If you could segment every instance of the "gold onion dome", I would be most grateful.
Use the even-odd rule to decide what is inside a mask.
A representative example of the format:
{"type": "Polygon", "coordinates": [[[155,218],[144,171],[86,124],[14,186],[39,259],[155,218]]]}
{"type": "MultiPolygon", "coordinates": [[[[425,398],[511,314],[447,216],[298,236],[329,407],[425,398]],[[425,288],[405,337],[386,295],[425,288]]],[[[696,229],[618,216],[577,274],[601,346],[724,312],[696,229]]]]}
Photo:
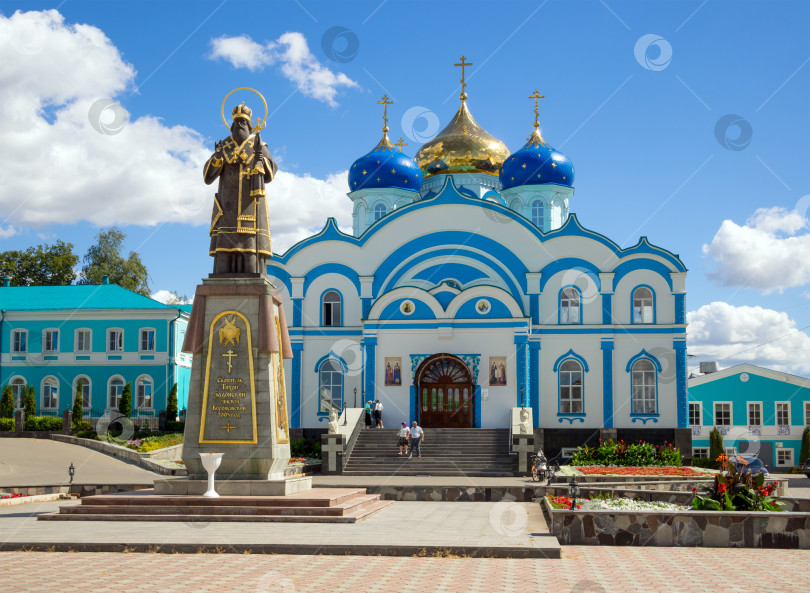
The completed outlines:
{"type": "Polygon", "coordinates": [[[485,173],[497,176],[504,161],[510,156],[510,152],[504,143],[491,135],[476,122],[463,100],[460,108],[449,124],[435,137],[423,145],[414,157],[422,172],[423,178],[443,173],[485,173]]]}

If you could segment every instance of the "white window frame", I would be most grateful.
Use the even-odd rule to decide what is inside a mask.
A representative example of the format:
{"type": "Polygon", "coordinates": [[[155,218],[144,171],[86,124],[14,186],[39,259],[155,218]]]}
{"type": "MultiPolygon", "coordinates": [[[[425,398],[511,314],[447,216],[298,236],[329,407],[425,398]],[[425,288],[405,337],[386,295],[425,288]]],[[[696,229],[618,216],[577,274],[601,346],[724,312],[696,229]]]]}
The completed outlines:
{"type": "Polygon", "coordinates": [[[689,410],[692,406],[697,406],[698,410],[698,418],[700,422],[697,424],[692,424],[690,420],[689,426],[703,426],[703,409],[702,402],[696,401],[689,401],[688,404],[688,419],[692,419],[691,418],[691,414],[689,410]]]}
{"type": "Polygon", "coordinates": [[[810,401],[805,401],[804,404],[804,422],[805,426],[810,426],[810,401]]]}
{"type": "Polygon", "coordinates": [[[59,399],[60,383],[58,378],[51,375],[48,375],[42,379],[41,386],[41,410],[59,410],[59,399]],[[52,393],[54,389],[56,393],[52,393]],[[45,405],[47,404],[54,404],[52,405],[45,405]]]}
{"type": "Polygon", "coordinates": [[[385,203],[380,202],[375,204],[373,209],[374,217],[375,222],[379,220],[388,214],[388,209],[385,203]]]}
{"type": "Polygon", "coordinates": [[[634,362],[631,368],[631,414],[636,415],[657,414],[657,371],[653,362],[647,358],[641,358],[634,362]],[[645,361],[651,369],[641,370],[637,370],[636,367],[644,363],[645,361]],[[642,410],[637,412],[636,404],[639,403],[642,410]],[[638,375],[640,375],[641,384],[637,383],[638,375]],[[637,397],[637,387],[640,391],[640,397],[637,397]],[[649,379],[651,374],[652,379],[650,383],[649,379]],[[648,406],[652,409],[648,410],[648,406]]]}
{"type": "Polygon", "coordinates": [[[46,354],[59,353],[59,345],[60,331],[56,328],[47,328],[42,331],[42,352],[46,354]]]}
{"type": "Polygon", "coordinates": [[[111,410],[117,410],[123,390],[126,384],[124,378],[119,375],[115,375],[109,378],[107,383],[106,402],[106,409],[111,410]],[[116,401],[111,404],[111,392],[113,385],[116,381],[121,381],[121,393],[116,393],[116,401]]]}
{"type": "Polygon", "coordinates": [[[731,401],[718,401],[714,402],[713,411],[713,426],[733,426],[733,405],[731,401]],[[728,424],[720,424],[717,422],[718,418],[717,414],[718,410],[718,406],[722,405],[727,405],[729,409],[729,420],[728,424]]]}
{"type": "Polygon", "coordinates": [[[563,361],[560,365],[558,372],[558,414],[563,415],[584,415],[584,375],[585,371],[581,362],[572,358],[563,361]],[[569,362],[576,364],[579,370],[568,370],[562,368],[569,362]],[[573,374],[579,372],[580,381],[578,385],[573,382],[573,374]],[[564,372],[568,375],[569,382],[564,385],[562,379],[564,372]],[[578,387],[579,397],[574,397],[574,392],[576,387],[578,387]],[[579,405],[579,410],[575,409],[577,402],[579,405]],[[564,398],[563,391],[565,389],[567,394],[564,398]],[[568,410],[565,410],[565,404],[568,404],[568,410]]]}
{"type": "Polygon", "coordinates": [[[147,375],[142,375],[136,380],[135,387],[135,404],[133,407],[138,410],[150,410],[154,409],[155,383],[151,376],[147,375]],[[150,383],[151,389],[149,400],[149,405],[142,405],[141,400],[141,389],[146,383],[150,383]]]}
{"type": "Polygon", "coordinates": [[[633,317],[632,324],[653,324],[655,321],[655,315],[654,311],[655,305],[655,296],[652,290],[646,286],[638,286],[633,292],[631,296],[633,317]],[[638,297],[635,295],[641,291],[647,291],[650,297],[638,297]],[[637,308],[636,304],[637,298],[640,302],[640,306],[637,308]],[[649,305],[644,305],[647,300],[649,301],[649,305]]]}
{"type": "Polygon", "coordinates": [[[535,199],[530,203],[532,223],[541,230],[544,230],[545,220],[545,212],[546,208],[543,199],[535,199]]]}
{"type": "Polygon", "coordinates": [[[118,354],[124,352],[124,330],[121,328],[108,328],[106,335],[106,350],[108,354],[118,354]],[[111,349],[111,344],[112,334],[117,331],[120,336],[118,340],[117,349],[111,349]]]}
{"type": "Polygon", "coordinates": [[[794,458],[794,452],[792,448],[777,447],[775,450],[774,460],[777,467],[792,467],[795,465],[794,458]],[[789,461],[788,463],[779,463],[779,453],[788,453],[789,461]]]}
{"type": "Polygon", "coordinates": [[[330,289],[323,293],[321,300],[322,318],[323,327],[342,327],[343,300],[341,293],[335,289],[330,289]],[[338,297],[337,301],[327,301],[326,297],[332,293],[338,297]]]}
{"type": "Polygon", "coordinates": [[[693,458],[704,458],[708,459],[709,455],[709,447],[693,447],[692,454],[693,458]]]}
{"type": "Polygon", "coordinates": [[[560,321],[560,325],[577,325],[582,324],[582,293],[576,288],[571,286],[567,286],[561,290],[559,297],[560,321]],[[576,298],[566,295],[567,291],[572,291],[576,298]],[[572,312],[576,310],[576,319],[572,319],[572,312]],[[574,301],[577,305],[571,305],[574,301]]]}
{"type": "Polygon", "coordinates": [[[339,361],[330,358],[323,361],[318,370],[319,392],[319,414],[329,414],[333,405],[342,408],[346,376],[339,361]],[[327,388],[329,397],[324,399],[323,394],[327,388]],[[328,364],[330,368],[326,368],[328,364]]]}
{"type": "Polygon", "coordinates": [[[74,333],[74,353],[90,353],[92,350],[92,330],[88,328],[77,328],[74,333]],[[79,336],[87,333],[87,338],[85,348],[80,348],[80,341],[79,336]]]}
{"type": "Polygon", "coordinates": [[[92,380],[86,375],[77,375],[73,381],[72,387],[71,402],[75,404],[76,393],[79,382],[83,380],[87,382],[87,396],[83,394],[82,407],[84,409],[90,409],[90,403],[92,396],[92,380]]]}
{"type": "Polygon", "coordinates": [[[156,353],[156,337],[157,333],[155,328],[149,327],[145,327],[139,329],[139,352],[144,353],[156,353]],[[144,339],[144,334],[149,332],[153,333],[152,334],[152,349],[144,349],[143,345],[144,339]]]}
{"type": "Polygon", "coordinates": [[[789,401],[774,401],[775,423],[776,426],[791,426],[791,406],[789,401]],[[787,422],[780,422],[779,413],[780,405],[785,405],[787,409],[787,419],[786,417],[787,422]]]}
{"type": "Polygon", "coordinates": [[[14,398],[15,410],[23,409],[24,407],[26,392],[28,387],[28,383],[24,376],[16,375],[11,377],[9,381],[9,385],[12,389],[12,397],[14,398]],[[18,380],[22,381],[22,389],[18,399],[15,397],[13,392],[15,387],[14,382],[18,380]],[[16,404],[19,402],[19,405],[16,404]]]}
{"type": "Polygon", "coordinates": [[[759,401],[748,401],[747,404],[747,416],[748,426],[762,426],[763,410],[763,402],[759,401]],[[751,423],[751,416],[752,406],[757,406],[759,415],[759,423],[751,423]]]}
{"type": "Polygon", "coordinates": [[[11,331],[11,354],[27,354],[29,342],[28,337],[28,330],[24,329],[15,329],[11,331]],[[24,340],[25,344],[23,349],[18,349],[18,336],[22,335],[26,336],[24,340]]]}

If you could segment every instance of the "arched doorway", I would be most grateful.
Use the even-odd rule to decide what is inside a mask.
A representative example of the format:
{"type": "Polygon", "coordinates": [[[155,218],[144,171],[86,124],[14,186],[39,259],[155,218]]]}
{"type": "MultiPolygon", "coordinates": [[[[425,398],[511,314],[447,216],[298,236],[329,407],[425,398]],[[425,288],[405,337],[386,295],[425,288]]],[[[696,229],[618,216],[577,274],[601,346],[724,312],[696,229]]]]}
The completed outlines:
{"type": "Polygon", "coordinates": [[[423,427],[450,427],[469,428],[473,425],[474,403],[474,387],[471,372],[465,363],[457,357],[449,354],[437,354],[428,358],[419,365],[414,378],[420,422],[423,427]]]}

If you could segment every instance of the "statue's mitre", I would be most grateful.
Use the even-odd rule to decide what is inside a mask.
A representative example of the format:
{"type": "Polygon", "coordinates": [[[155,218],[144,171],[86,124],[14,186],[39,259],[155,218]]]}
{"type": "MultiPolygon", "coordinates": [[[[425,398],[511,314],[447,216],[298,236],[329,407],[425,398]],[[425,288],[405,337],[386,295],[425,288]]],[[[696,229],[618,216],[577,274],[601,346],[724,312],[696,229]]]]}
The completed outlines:
{"type": "Polygon", "coordinates": [[[235,106],[232,112],[232,119],[243,118],[250,121],[252,116],[252,110],[247,106],[243,104],[235,106]]]}

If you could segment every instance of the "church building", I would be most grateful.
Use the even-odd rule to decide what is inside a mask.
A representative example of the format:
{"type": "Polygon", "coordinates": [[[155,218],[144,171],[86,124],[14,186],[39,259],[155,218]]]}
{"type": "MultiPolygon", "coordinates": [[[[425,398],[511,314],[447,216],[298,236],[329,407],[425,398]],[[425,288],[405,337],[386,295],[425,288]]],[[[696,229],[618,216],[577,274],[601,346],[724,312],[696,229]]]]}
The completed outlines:
{"type": "Polygon", "coordinates": [[[384,120],[380,142],[349,167],[347,203],[353,207],[353,234],[344,234],[330,217],[321,231],[268,260],[267,272],[291,309],[290,335],[294,357],[288,363],[291,428],[324,428],[331,408],[360,407],[366,401],[379,399],[384,405],[383,421],[388,428],[417,419],[424,427],[509,428],[511,408],[530,407],[534,428],[631,431],[687,428],[685,267],[677,255],[642,238],[632,247],[622,248],[603,234],[585,228],[573,213],[575,169],[567,156],[551,147],[540,133],[535,90],[535,122],[527,143],[513,153],[477,123],[469,109],[462,76],[461,105],[450,123],[411,158],[388,139],[387,97],[383,97],[384,120]]]}

